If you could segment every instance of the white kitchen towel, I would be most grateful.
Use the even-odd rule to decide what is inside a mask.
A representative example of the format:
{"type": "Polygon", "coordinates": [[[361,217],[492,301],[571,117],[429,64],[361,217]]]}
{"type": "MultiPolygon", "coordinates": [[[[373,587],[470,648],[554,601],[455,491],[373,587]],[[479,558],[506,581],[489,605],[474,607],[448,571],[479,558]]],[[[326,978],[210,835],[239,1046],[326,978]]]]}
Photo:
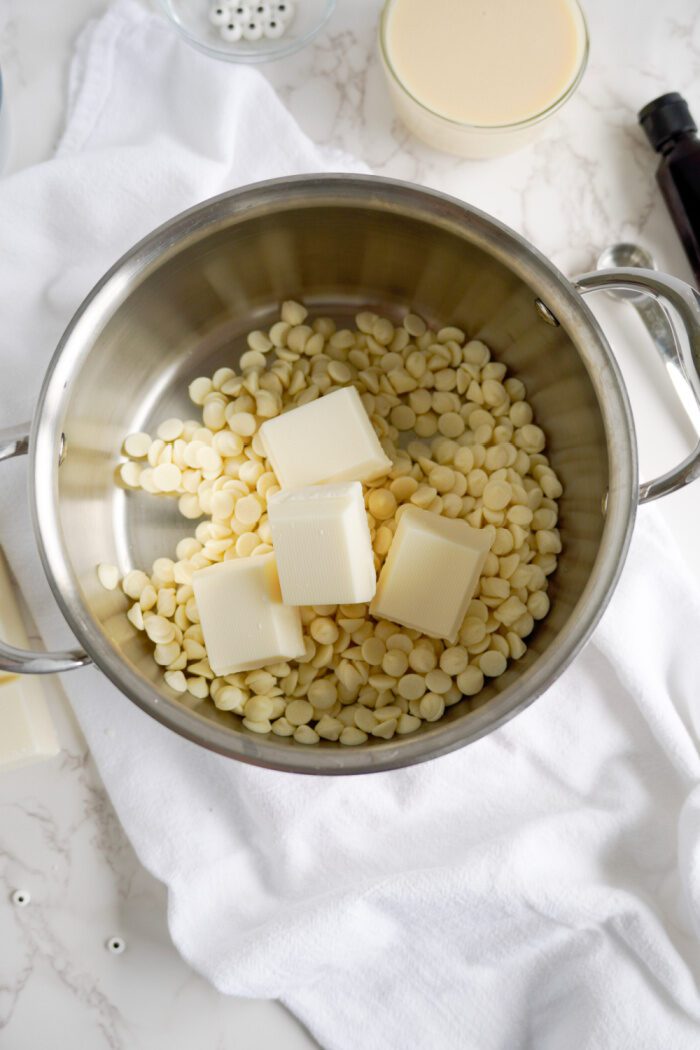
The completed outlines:
{"type": "MultiPolygon", "coordinates": [[[[619,589],[592,642],[554,688],[513,722],[467,749],[414,769],[350,779],[308,779],[245,767],[199,750],[144,716],[92,668],[63,678],[115,808],[144,865],[169,887],[169,924],[175,944],[190,963],[226,994],[280,998],[305,1022],[323,1046],[337,1050],[687,1050],[700,1040],[700,757],[698,753],[700,605],[667,536],[650,511],[643,509],[619,589]]],[[[258,178],[323,169],[329,162],[299,133],[260,73],[210,62],[184,45],[161,20],[125,0],[82,39],[73,72],[70,122],[55,159],[0,183],[0,427],[30,418],[41,376],[62,329],[90,286],[124,249],[168,216],[212,194],[258,178]]],[[[1,466],[0,539],[50,646],[68,642],[34,550],[25,499],[27,461],[16,460],[1,466]]]]}

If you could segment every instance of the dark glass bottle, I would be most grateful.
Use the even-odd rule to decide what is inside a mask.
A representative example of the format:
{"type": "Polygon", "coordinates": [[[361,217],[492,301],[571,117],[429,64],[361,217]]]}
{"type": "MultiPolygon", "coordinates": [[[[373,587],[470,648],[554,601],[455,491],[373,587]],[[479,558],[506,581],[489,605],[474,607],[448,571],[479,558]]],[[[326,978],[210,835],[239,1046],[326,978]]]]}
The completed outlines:
{"type": "Polygon", "coordinates": [[[657,172],[657,180],[674,223],[681,239],[698,285],[700,287],[700,141],[697,135],[697,128],[684,98],[679,93],[671,92],[651,101],[638,114],[639,120],[652,146],[662,157],[657,172]]]}

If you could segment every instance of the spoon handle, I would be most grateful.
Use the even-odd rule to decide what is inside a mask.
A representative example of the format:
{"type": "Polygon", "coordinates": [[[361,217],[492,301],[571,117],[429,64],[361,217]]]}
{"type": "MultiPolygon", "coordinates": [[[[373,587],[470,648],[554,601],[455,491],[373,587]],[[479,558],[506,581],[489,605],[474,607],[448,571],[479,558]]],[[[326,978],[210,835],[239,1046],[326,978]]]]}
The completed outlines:
{"type": "Polygon", "coordinates": [[[654,342],[681,404],[696,433],[700,435],[700,406],[696,397],[700,397],[700,378],[695,368],[689,375],[683,361],[678,356],[672,332],[665,311],[656,301],[647,298],[631,302],[654,342]],[[689,385],[697,392],[695,397],[689,385]]]}

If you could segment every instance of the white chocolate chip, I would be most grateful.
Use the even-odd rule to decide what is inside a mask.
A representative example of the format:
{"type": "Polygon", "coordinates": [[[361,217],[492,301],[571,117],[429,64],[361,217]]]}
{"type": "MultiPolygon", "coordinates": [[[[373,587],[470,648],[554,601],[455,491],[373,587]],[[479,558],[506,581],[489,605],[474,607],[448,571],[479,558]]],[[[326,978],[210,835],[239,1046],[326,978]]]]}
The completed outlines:
{"type": "Polygon", "coordinates": [[[97,567],[97,572],[98,578],[102,586],[107,590],[114,590],[118,586],[120,576],[118,568],[113,565],[105,563],[100,563],[97,567]]]}
{"type": "Polygon", "coordinates": [[[146,457],[152,443],[152,440],[149,434],[144,432],[137,432],[127,436],[124,441],[123,446],[125,453],[132,458],[138,459],[146,457]]]}
{"type": "Polygon", "coordinates": [[[166,492],[173,492],[177,491],[181,483],[182,475],[179,467],[172,463],[162,463],[155,467],[153,471],[153,480],[156,487],[159,491],[166,492]]]}

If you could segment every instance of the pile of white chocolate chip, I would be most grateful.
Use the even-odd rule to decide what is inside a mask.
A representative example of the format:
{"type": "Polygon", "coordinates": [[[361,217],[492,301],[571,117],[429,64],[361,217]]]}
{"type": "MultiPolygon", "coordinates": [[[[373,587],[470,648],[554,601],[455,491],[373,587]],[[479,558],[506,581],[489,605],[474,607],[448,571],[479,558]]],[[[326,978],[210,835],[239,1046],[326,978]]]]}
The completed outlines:
{"type": "MultiPolygon", "coordinates": [[[[190,383],[190,399],[201,408],[201,420],[168,419],[158,427],[155,439],[143,432],[126,437],[120,476],[126,487],[177,499],[184,518],[200,520],[192,536],[178,543],[174,558],[158,557],[149,572],[133,569],[120,582],[131,603],[127,616],[134,627],[147,635],[168,686],[238,715],[247,731],[292,736],[301,744],[316,744],[322,739],[349,745],[416,731],[423,721],[436,722],[448,707],[481,691],[485,678],[497,677],[526,652],[525,640],[548,611],[547,578],[556,568],[561,543],[557,522],[562,487],[545,454],[545,434],[535,423],[523,383],[492,359],[488,348],[454,326],[432,331],[418,315],[408,313],[401,326],[367,311],[356,316],[356,329],[340,329],[327,317],[307,323],[307,310],[297,302],[286,302],[270,332],[252,331],[237,371],[226,367],[190,383]],[[414,505],[488,531],[490,549],[455,645],[371,616],[367,604],[301,607],[305,653],[303,657],[217,678],[209,664],[192,585],[193,572],[218,562],[267,554],[273,550],[266,500],[281,489],[266,457],[258,429],[269,418],[353,384],[393,466],[388,475],[363,486],[376,568],[380,572],[405,506],[414,505]]],[[[110,590],[120,585],[118,569],[105,563],[97,568],[100,581],[110,590]]]]}

